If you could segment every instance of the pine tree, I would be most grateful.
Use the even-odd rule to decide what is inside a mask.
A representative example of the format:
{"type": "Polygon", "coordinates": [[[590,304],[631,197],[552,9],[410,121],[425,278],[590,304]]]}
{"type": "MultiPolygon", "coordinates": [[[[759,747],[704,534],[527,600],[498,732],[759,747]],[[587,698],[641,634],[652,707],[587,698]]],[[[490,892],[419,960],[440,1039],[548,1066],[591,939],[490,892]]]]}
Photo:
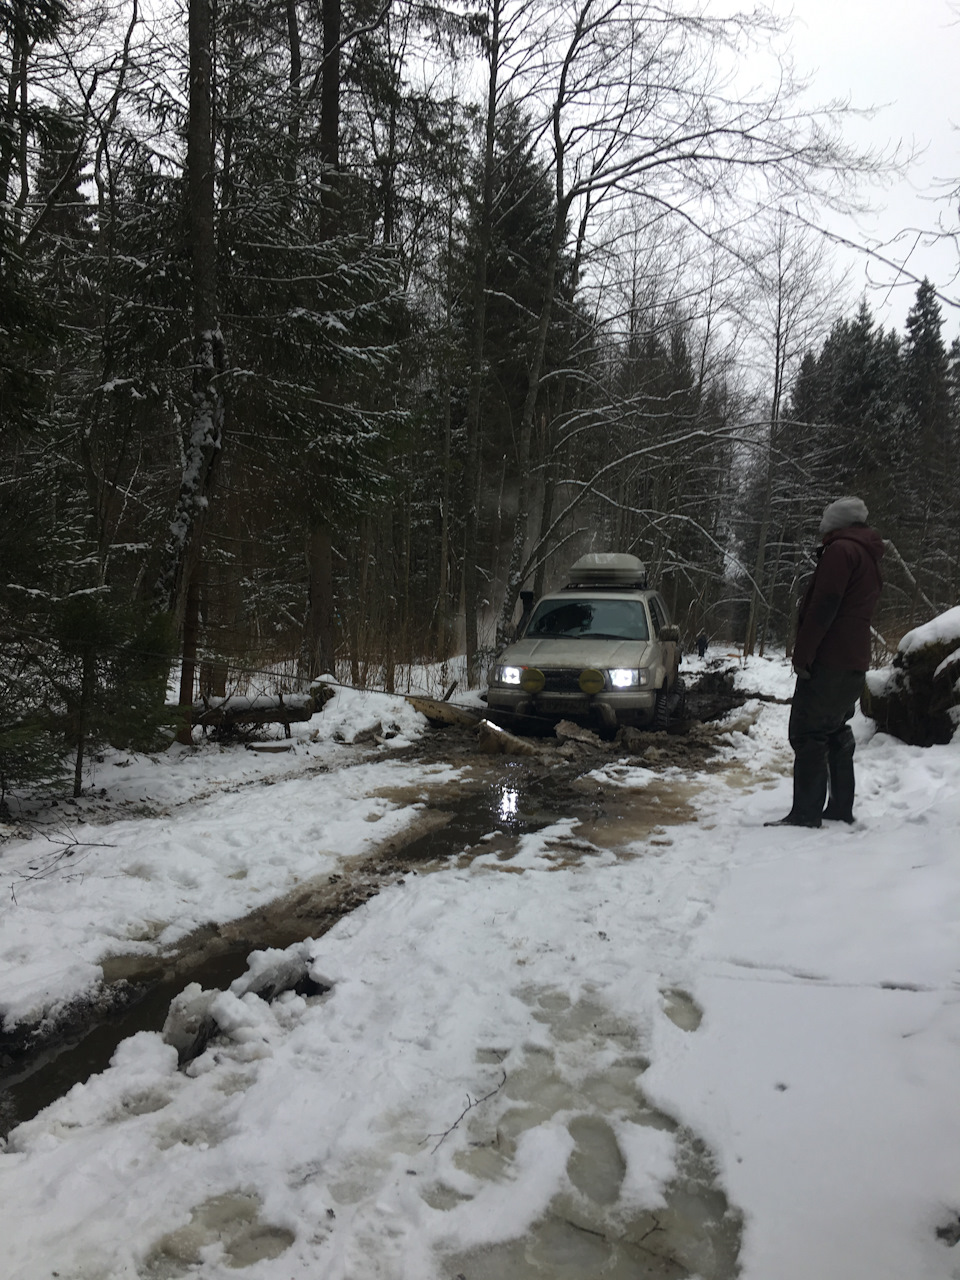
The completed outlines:
{"type": "Polygon", "coordinates": [[[905,418],[899,481],[897,492],[902,543],[900,549],[912,566],[915,581],[911,604],[910,622],[919,616],[923,594],[928,587],[936,595],[936,582],[950,576],[945,559],[952,541],[949,514],[955,501],[956,466],[951,405],[950,366],[942,334],[943,317],[933,286],[926,278],[918,288],[915,301],[907,317],[902,359],[905,418]]]}

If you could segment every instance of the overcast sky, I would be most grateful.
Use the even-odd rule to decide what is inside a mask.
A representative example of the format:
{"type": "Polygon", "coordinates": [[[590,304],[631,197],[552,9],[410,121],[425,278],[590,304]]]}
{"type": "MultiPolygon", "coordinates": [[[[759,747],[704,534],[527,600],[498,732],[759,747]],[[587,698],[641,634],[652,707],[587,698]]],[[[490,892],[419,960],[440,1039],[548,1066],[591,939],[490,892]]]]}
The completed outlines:
{"type": "MultiPolygon", "coordinates": [[[[924,151],[906,178],[884,191],[875,191],[875,203],[887,206],[877,216],[860,220],[861,235],[889,242],[908,228],[915,229],[887,246],[886,254],[899,262],[908,257],[908,268],[917,276],[927,275],[942,293],[958,302],[956,307],[943,306],[947,342],[960,330],[960,264],[956,242],[932,246],[917,243],[917,228],[935,229],[939,218],[954,228],[958,225],[957,200],[934,199],[960,184],[960,92],[957,85],[960,62],[960,0],[784,0],[769,0],[777,12],[794,15],[791,42],[797,70],[810,76],[812,99],[850,98],[853,106],[879,108],[871,121],[850,122],[850,140],[883,148],[899,141],[924,151]]],[[[895,274],[857,254],[838,253],[838,262],[850,265],[849,288],[855,300],[866,286],[868,301],[880,321],[900,329],[917,287],[910,281],[890,290],[895,274]]],[[[832,221],[832,228],[856,238],[856,225],[832,221]]]]}

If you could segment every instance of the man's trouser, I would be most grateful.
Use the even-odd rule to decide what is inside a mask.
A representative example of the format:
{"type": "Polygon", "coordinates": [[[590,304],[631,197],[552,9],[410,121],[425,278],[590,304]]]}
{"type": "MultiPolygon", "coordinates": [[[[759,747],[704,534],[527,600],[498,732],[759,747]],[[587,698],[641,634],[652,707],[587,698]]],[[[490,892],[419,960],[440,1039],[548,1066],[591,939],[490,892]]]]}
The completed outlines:
{"type": "Polygon", "coordinates": [[[830,800],[828,816],[852,822],[855,784],[853,762],[855,743],[848,721],[852,718],[865,681],[865,672],[830,668],[813,662],[809,678],[797,677],[789,724],[789,742],[795,753],[793,805],[790,816],[805,824],[820,825],[829,786],[830,800]]]}

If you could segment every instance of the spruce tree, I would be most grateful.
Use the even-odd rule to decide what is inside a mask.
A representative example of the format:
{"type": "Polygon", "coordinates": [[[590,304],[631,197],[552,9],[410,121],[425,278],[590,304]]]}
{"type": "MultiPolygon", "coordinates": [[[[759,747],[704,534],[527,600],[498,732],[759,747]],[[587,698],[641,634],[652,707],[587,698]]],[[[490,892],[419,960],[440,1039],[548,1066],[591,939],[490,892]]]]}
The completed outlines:
{"type": "Polygon", "coordinates": [[[952,539],[949,515],[956,501],[955,485],[957,473],[952,414],[949,358],[942,336],[943,317],[933,285],[926,278],[918,288],[915,301],[907,317],[902,359],[905,420],[897,492],[902,545],[900,549],[911,564],[915,581],[911,597],[910,622],[920,616],[923,594],[936,593],[936,582],[951,575],[947,560],[952,539]]]}

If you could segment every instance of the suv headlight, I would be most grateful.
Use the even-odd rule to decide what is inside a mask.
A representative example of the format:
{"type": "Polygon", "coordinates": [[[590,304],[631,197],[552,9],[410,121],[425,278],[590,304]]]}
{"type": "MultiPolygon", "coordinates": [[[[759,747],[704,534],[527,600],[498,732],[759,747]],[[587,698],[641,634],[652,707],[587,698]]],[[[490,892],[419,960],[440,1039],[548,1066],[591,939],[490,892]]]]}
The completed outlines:
{"type": "Polygon", "coordinates": [[[522,670],[520,667],[509,665],[500,665],[495,667],[494,672],[495,682],[506,685],[519,686],[521,680],[522,670]]]}
{"type": "Polygon", "coordinates": [[[610,669],[609,674],[610,682],[613,688],[620,690],[636,687],[638,683],[639,674],[637,669],[610,669]]]}
{"type": "Polygon", "coordinates": [[[622,690],[644,686],[649,683],[649,672],[645,669],[609,669],[610,685],[617,690],[622,690]]]}

